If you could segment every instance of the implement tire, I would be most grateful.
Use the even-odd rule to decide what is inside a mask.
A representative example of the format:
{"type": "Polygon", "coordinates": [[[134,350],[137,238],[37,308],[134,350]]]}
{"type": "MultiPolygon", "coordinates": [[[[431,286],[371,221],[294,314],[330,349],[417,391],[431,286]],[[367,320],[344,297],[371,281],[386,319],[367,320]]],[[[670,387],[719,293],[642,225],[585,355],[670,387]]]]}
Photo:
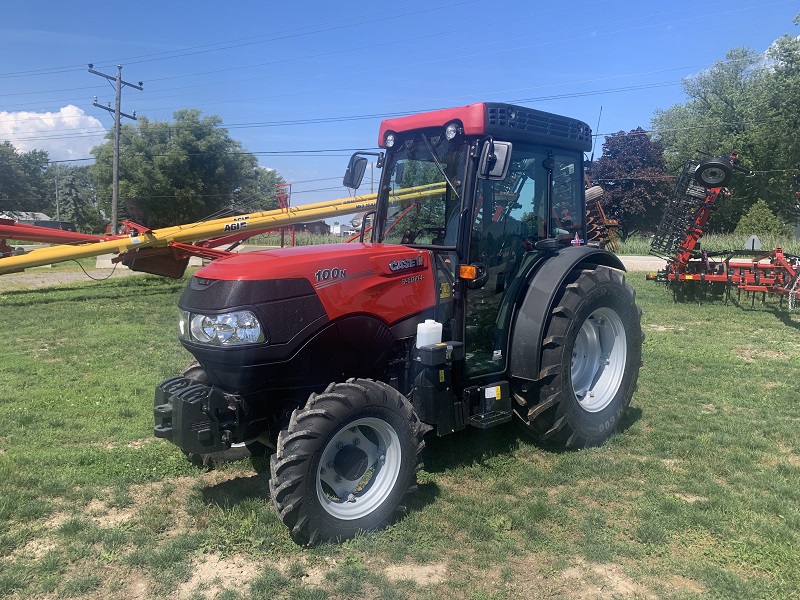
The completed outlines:
{"type": "Polygon", "coordinates": [[[395,389],[382,382],[362,379],[352,379],[344,383],[332,383],[322,394],[311,394],[306,406],[293,412],[287,429],[280,431],[276,452],[271,459],[270,493],[276,510],[297,544],[310,545],[326,541],[339,541],[351,538],[360,532],[377,529],[389,524],[406,494],[416,489],[416,473],[423,467],[418,458],[424,446],[422,426],[408,400],[395,389]]]}
{"type": "Polygon", "coordinates": [[[585,447],[602,443],[616,429],[627,410],[635,388],[641,363],[641,310],[635,303],[635,291],[625,282],[623,272],[604,266],[573,273],[560,291],[550,315],[543,342],[541,367],[538,385],[515,384],[515,412],[528,432],[541,442],[565,447],[585,447]]]}
{"type": "Polygon", "coordinates": [[[701,160],[694,173],[695,181],[706,188],[727,187],[733,179],[733,170],[730,160],[725,157],[711,157],[701,160]]]}

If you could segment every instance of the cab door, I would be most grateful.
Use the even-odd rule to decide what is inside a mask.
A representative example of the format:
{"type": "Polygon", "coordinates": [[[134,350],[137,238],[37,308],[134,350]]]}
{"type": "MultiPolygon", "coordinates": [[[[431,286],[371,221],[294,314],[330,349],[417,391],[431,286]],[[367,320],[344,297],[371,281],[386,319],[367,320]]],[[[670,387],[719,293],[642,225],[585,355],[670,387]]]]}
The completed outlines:
{"type": "Polygon", "coordinates": [[[516,299],[525,285],[527,275],[544,254],[535,248],[535,242],[548,237],[556,237],[565,246],[569,246],[571,233],[575,227],[582,227],[583,216],[576,213],[581,203],[582,182],[580,155],[538,146],[527,146],[515,143],[508,175],[504,180],[478,180],[474,198],[468,262],[479,266],[479,277],[466,289],[465,323],[466,376],[470,378],[500,373],[506,370],[509,333],[516,299]],[[568,213],[570,218],[568,231],[566,219],[568,213]],[[555,214],[557,204],[560,215],[555,214]]]}

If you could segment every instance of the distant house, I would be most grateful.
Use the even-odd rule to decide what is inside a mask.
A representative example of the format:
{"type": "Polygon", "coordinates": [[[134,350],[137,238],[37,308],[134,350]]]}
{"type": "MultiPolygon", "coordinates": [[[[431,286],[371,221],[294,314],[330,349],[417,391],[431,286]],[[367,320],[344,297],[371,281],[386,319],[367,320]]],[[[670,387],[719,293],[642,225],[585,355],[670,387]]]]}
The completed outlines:
{"type": "Polygon", "coordinates": [[[341,236],[348,236],[353,234],[356,232],[349,225],[335,224],[331,226],[331,234],[341,236]]]}
{"type": "Polygon", "coordinates": [[[305,232],[317,235],[325,235],[330,234],[330,226],[322,220],[307,223],[303,223],[295,225],[295,231],[305,232]]]}
{"type": "Polygon", "coordinates": [[[0,218],[13,220],[25,224],[33,224],[37,221],[49,221],[52,219],[47,215],[40,212],[12,211],[7,211],[0,214],[0,218]]]}
{"type": "Polygon", "coordinates": [[[0,214],[0,219],[9,219],[17,222],[23,224],[75,232],[76,228],[75,223],[67,221],[59,221],[51,219],[48,215],[40,212],[12,211],[7,211],[0,214]]]}

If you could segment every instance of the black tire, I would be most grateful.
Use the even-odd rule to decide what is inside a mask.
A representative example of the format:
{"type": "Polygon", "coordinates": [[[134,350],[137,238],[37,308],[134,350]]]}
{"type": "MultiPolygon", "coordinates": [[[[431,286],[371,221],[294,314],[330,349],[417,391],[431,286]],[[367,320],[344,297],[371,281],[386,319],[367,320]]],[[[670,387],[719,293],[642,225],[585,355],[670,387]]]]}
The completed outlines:
{"type": "Polygon", "coordinates": [[[332,383],[322,394],[312,394],[305,407],[293,412],[287,429],[280,431],[276,452],[271,459],[270,491],[275,508],[296,542],[303,545],[348,539],[363,531],[374,530],[389,524],[405,495],[416,488],[416,474],[422,466],[418,458],[424,446],[422,426],[408,400],[396,390],[382,382],[352,378],[345,383],[332,383]]]}
{"type": "Polygon", "coordinates": [[[602,443],[615,430],[626,413],[635,388],[641,363],[641,311],[635,303],[635,291],[625,281],[621,271],[602,266],[572,274],[559,293],[549,318],[543,342],[540,378],[537,386],[515,382],[515,412],[528,432],[540,441],[564,447],[585,447],[602,443]]]}
{"type": "Polygon", "coordinates": [[[210,380],[206,372],[197,360],[192,360],[181,373],[182,376],[192,380],[201,385],[209,385],[210,380]]]}
{"type": "Polygon", "coordinates": [[[733,169],[729,160],[724,157],[712,157],[701,160],[693,175],[697,183],[707,188],[726,187],[730,184],[733,176],[733,169]]]}

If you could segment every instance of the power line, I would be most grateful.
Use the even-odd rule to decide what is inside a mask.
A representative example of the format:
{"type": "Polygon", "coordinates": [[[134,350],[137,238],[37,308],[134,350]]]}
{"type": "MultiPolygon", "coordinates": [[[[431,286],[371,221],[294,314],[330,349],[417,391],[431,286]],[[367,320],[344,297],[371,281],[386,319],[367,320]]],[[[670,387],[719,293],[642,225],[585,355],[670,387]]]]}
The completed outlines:
{"type": "MultiPolygon", "coordinates": [[[[226,152],[222,153],[217,152],[190,153],[186,156],[200,156],[218,154],[269,156],[283,157],[288,156],[324,156],[328,157],[349,156],[349,153],[366,150],[374,150],[374,147],[364,147],[354,148],[289,150],[271,151],[244,151],[233,153],[226,152]]],[[[779,116],[764,119],[751,121],[726,122],[662,129],[642,129],[638,131],[593,133],[595,137],[616,135],[621,133],[625,135],[656,135],[676,131],[685,131],[715,128],[722,128],[765,123],[778,120],[779,116]]],[[[72,159],[56,160],[48,161],[51,163],[80,162],[94,160],[92,157],[72,159]]],[[[140,156],[156,157],[167,156],[163,154],[135,153],[129,154],[122,151],[121,156],[125,157],[140,156]]],[[[386,118],[390,115],[374,115],[369,118],[386,118]]],[[[508,102],[518,102],[523,100],[516,100],[508,102]]]]}
{"type": "MultiPolygon", "coordinates": [[[[764,4],[754,7],[740,8],[736,10],[748,10],[765,6],[770,6],[776,4],[784,4],[781,2],[774,2],[772,3],[764,4]]],[[[615,21],[612,23],[626,22],[639,19],[643,17],[632,17],[632,18],[615,21]]],[[[677,11],[668,11],[659,13],[648,16],[651,18],[654,16],[658,16],[672,13],[677,11]]],[[[693,18],[704,18],[709,15],[702,15],[695,11],[693,18]]],[[[718,4],[710,4],[698,7],[699,8],[706,8],[711,6],[715,6],[718,4]]],[[[665,23],[658,23],[654,25],[652,24],[647,26],[663,25],[665,23]]],[[[572,28],[564,31],[576,30],[581,28],[572,28]]],[[[671,21],[668,23],[673,23],[678,21],[671,21]]],[[[630,29],[620,31],[630,31],[630,29]]],[[[620,33],[619,31],[611,33],[620,33]]],[[[171,88],[174,89],[182,89],[180,88],[171,88]]],[[[726,12],[730,12],[729,8],[726,12]]],[[[205,87],[203,86],[195,86],[198,87],[205,87]]],[[[555,10],[550,12],[556,12],[555,10]]]]}

